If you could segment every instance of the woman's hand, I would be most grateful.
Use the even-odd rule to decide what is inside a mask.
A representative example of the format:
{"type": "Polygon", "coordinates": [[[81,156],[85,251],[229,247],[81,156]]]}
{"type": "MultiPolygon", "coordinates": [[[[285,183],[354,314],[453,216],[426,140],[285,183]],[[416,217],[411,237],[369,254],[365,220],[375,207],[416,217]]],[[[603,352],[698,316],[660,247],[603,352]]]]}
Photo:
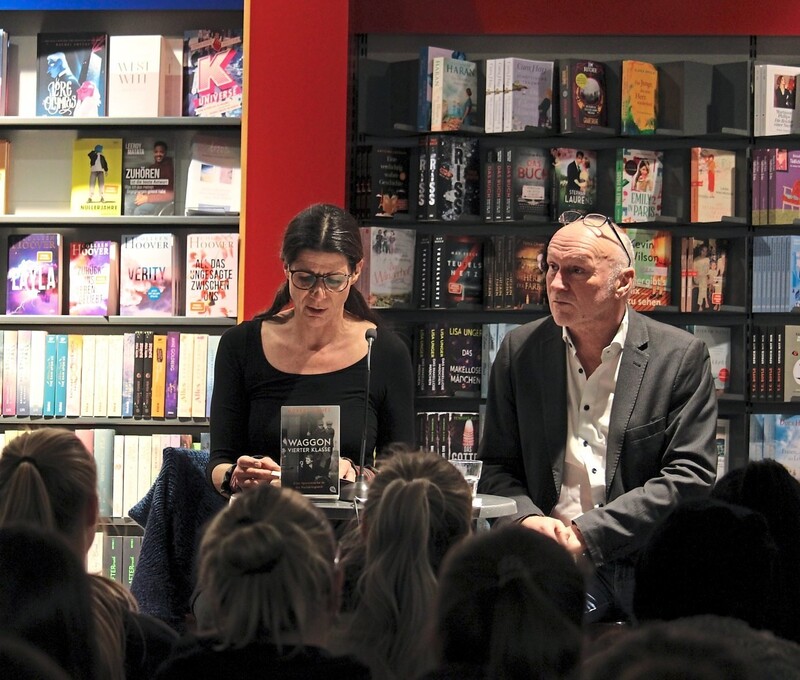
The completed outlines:
{"type": "Polygon", "coordinates": [[[271,457],[258,457],[243,455],[237,459],[236,467],[231,477],[231,488],[232,492],[249,489],[260,484],[267,484],[280,485],[280,467],[271,457]]]}
{"type": "Polygon", "coordinates": [[[344,458],[340,458],[339,463],[339,478],[349,481],[355,481],[357,475],[355,467],[349,459],[344,458]]]}

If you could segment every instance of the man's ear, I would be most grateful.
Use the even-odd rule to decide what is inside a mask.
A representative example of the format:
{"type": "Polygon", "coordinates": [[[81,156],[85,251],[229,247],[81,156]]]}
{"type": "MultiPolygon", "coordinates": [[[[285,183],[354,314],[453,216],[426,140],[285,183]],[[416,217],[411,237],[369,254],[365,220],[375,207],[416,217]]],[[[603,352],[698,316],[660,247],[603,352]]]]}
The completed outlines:
{"type": "Polygon", "coordinates": [[[627,267],[620,272],[617,281],[617,296],[620,298],[628,298],[635,288],[635,271],[633,267],[627,267]]]}

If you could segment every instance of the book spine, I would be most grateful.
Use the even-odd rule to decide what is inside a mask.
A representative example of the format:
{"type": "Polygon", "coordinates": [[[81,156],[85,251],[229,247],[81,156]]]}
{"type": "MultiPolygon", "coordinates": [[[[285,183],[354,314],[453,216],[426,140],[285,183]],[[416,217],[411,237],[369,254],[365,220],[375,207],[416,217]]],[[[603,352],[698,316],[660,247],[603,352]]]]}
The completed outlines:
{"type": "Polygon", "coordinates": [[[440,137],[436,135],[428,135],[427,154],[426,191],[426,214],[425,218],[429,220],[436,220],[439,216],[437,213],[437,206],[438,202],[437,179],[439,170],[440,148],[440,137]]]}
{"type": "Polygon", "coordinates": [[[194,341],[192,374],[191,391],[191,416],[194,418],[201,418],[205,417],[206,406],[205,402],[207,377],[208,345],[208,334],[195,334],[194,341]]]}
{"type": "Polygon", "coordinates": [[[43,330],[33,330],[31,334],[31,356],[30,379],[30,415],[33,417],[43,417],[44,403],[46,360],[46,352],[47,332],[43,330]]]}
{"type": "Polygon", "coordinates": [[[206,400],[205,417],[210,418],[211,405],[215,376],[214,372],[215,362],[221,336],[213,335],[208,338],[208,355],[206,371],[206,400]]]}
{"type": "Polygon", "coordinates": [[[495,89],[494,110],[493,119],[494,117],[493,133],[501,133],[503,130],[504,106],[504,97],[505,81],[504,77],[505,59],[500,57],[496,62],[495,71],[495,89]]]}
{"type": "Polygon", "coordinates": [[[504,179],[503,190],[504,194],[503,209],[503,220],[513,220],[513,195],[512,191],[513,185],[513,172],[514,152],[513,147],[504,147],[504,156],[503,163],[504,179]]]}
{"type": "Polygon", "coordinates": [[[67,378],[66,405],[66,416],[80,416],[81,410],[81,385],[82,368],[83,346],[84,336],[79,334],[68,334],[67,378]]]}
{"type": "Polygon", "coordinates": [[[122,510],[123,516],[128,516],[129,509],[135,505],[139,499],[138,476],[139,435],[134,435],[124,434],[123,479],[122,510]]]}
{"type": "Polygon", "coordinates": [[[95,417],[106,417],[108,412],[108,390],[109,386],[107,366],[109,365],[109,351],[111,336],[105,335],[99,335],[95,337],[95,361],[96,365],[95,372],[93,413],[95,417]]]}
{"type": "Polygon", "coordinates": [[[147,494],[152,484],[151,472],[152,464],[152,440],[150,435],[138,435],[137,458],[137,470],[136,477],[137,481],[136,500],[128,507],[131,507],[147,494]]]}
{"type": "Polygon", "coordinates": [[[2,406],[2,414],[5,416],[12,416],[16,415],[16,386],[17,364],[17,352],[18,330],[4,330],[3,381],[2,389],[3,393],[2,406]]]}
{"type": "Polygon", "coordinates": [[[179,361],[178,372],[178,385],[177,418],[192,418],[192,403],[191,399],[192,379],[192,371],[194,363],[194,334],[180,333],[180,340],[179,361]]]}
{"type": "Polygon", "coordinates": [[[133,387],[133,416],[136,418],[142,418],[143,414],[143,400],[145,339],[144,331],[135,331],[134,336],[134,364],[133,387]]]}
{"type": "Polygon", "coordinates": [[[80,381],[81,385],[80,414],[83,417],[92,417],[94,413],[95,362],[96,336],[92,335],[83,335],[82,358],[82,365],[80,381]]]}
{"type": "Polygon", "coordinates": [[[57,352],[57,345],[58,335],[54,334],[48,334],[46,338],[45,357],[45,376],[43,400],[43,408],[42,415],[46,417],[51,417],[56,415],[55,401],[56,401],[56,374],[57,352]]]}
{"type": "Polygon", "coordinates": [[[114,450],[114,429],[98,428],[94,430],[94,454],[97,470],[97,488],[99,503],[99,512],[101,517],[112,517],[113,504],[114,450]]]}
{"type": "Polygon", "coordinates": [[[495,165],[494,163],[495,149],[491,148],[485,151],[484,156],[485,160],[482,165],[483,178],[482,199],[482,212],[484,220],[488,222],[494,220],[494,177],[495,165]]]}
{"type": "Polygon", "coordinates": [[[112,517],[123,517],[123,511],[124,473],[124,435],[114,434],[113,462],[112,499],[112,517]]]}
{"type": "Polygon", "coordinates": [[[427,189],[428,141],[426,136],[422,136],[419,140],[418,145],[418,161],[417,165],[418,171],[416,217],[419,221],[427,218],[427,189]]]}
{"type": "Polygon", "coordinates": [[[442,235],[434,235],[433,238],[431,252],[431,308],[442,308],[446,307],[447,269],[445,261],[446,237],[442,235]]]}
{"type": "Polygon", "coordinates": [[[416,300],[418,308],[427,308],[430,306],[431,276],[431,252],[432,238],[430,234],[419,234],[417,238],[416,247],[416,260],[417,274],[416,278],[417,284],[416,300]]]}
{"type": "Polygon", "coordinates": [[[122,585],[122,576],[121,569],[123,536],[106,535],[105,538],[105,544],[103,554],[103,576],[108,579],[122,585]]]}
{"type": "Polygon", "coordinates": [[[124,336],[120,334],[109,336],[108,391],[107,417],[122,417],[123,368],[124,364],[124,336]]]}
{"type": "Polygon", "coordinates": [[[492,133],[494,125],[494,109],[495,87],[495,75],[497,59],[486,59],[485,66],[486,81],[485,90],[485,95],[484,110],[485,114],[484,127],[486,133],[492,133]]]}
{"type": "Polygon", "coordinates": [[[142,414],[144,418],[150,418],[152,411],[153,371],[153,345],[154,331],[143,331],[143,370],[142,393],[142,414]]]}
{"type": "Polygon", "coordinates": [[[614,216],[615,222],[620,223],[623,216],[623,192],[624,170],[624,165],[625,161],[623,149],[618,149],[617,152],[615,176],[615,193],[614,216]]]}
{"type": "Polygon", "coordinates": [[[561,133],[568,133],[573,132],[574,128],[571,115],[572,113],[572,103],[571,99],[572,89],[572,67],[569,61],[562,63],[560,70],[560,93],[561,133]]]}
{"type": "Polygon", "coordinates": [[[163,418],[165,414],[166,369],[167,335],[163,334],[156,334],[153,338],[153,371],[151,416],[154,418],[163,418]]]}
{"type": "Polygon", "coordinates": [[[432,81],[431,114],[431,123],[430,127],[431,131],[442,131],[444,99],[444,66],[445,58],[436,56],[433,60],[432,81]]]}
{"type": "Polygon", "coordinates": [[[136,356],[136,343],[135,332],[129,332],[123,334],[123,351],[121,405],[121,413],[122,417],[134,417],[134,384],[136,356]]]}
{"type": "Polygon", "coordinates": [[[31,358],[31,344],[32,338],[30,330],[22,330],[18,330],[17,347],[16,394],[16,416],[30,416],[30,380],[31,358]]]}
{"type": "Polygon", "coordinates": [[[167,335],[166,381],[165,400],[165,418],[177,418],[178,414],[177,410],[178,404],[178,384],[180,352],[180,333],[171,331],[167,335]]]}
{"type": "Polygon", "coordinates": [[[58,334],[56,340],[56,364],[55,399],[55,417],[61,417],[66,416],[67,393],[68,377],[68,355],[69,339],[67,334],[58,334]]]}

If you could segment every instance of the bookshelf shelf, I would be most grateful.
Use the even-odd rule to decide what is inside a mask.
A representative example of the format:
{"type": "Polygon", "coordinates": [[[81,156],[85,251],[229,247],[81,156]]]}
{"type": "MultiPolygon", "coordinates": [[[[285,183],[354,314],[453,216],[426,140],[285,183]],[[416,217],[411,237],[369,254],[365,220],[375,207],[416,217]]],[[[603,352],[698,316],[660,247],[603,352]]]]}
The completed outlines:
{"type": "Polygon", "coordinates": [[[190,128],[203,129],[228,128],[237,129],[241,127],[241,119],[237,118],[160,117],[154,118],[119,117],[75,118],[67,117],[62,118],[38,117],[0,116],[0,130],[11,128],[20,129],[48,130],[61,128],[74,129],[133,128],[141,129],[152,128],[190,128]]]}

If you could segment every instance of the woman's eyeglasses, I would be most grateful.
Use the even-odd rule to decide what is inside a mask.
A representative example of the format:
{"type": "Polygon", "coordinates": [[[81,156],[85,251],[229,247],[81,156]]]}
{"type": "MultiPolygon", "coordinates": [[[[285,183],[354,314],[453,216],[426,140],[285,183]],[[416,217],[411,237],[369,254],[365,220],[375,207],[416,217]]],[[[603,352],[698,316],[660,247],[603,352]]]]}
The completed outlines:
{"type": "Polygon", "coordinates": [[[297,288],[303,290],[309,290],[315,287],[321,279],[326,289],[331,292],[342,292],[347,286],[352,276],[351,274],[334,273],[332,274],[319,275],[303,270],[288,270],[290,274],[292,284],[297,288]]]}
{"type": "Polygon", "coordinates": [[[623,241],[616,226],[610,217],[596,213],[592,213],[585,215],[580,211],[576,210],[570,210],[562,213],[558,218],[558,222],[563,225],[569,224],[578,220],[582,220],[584,225],[594,230],[597,237],[602,236],[602,227],[608,224],[619,244],[625,253],[628,261],[628,266],[632,266],[632,260],[630,254],[623,241]]]}

